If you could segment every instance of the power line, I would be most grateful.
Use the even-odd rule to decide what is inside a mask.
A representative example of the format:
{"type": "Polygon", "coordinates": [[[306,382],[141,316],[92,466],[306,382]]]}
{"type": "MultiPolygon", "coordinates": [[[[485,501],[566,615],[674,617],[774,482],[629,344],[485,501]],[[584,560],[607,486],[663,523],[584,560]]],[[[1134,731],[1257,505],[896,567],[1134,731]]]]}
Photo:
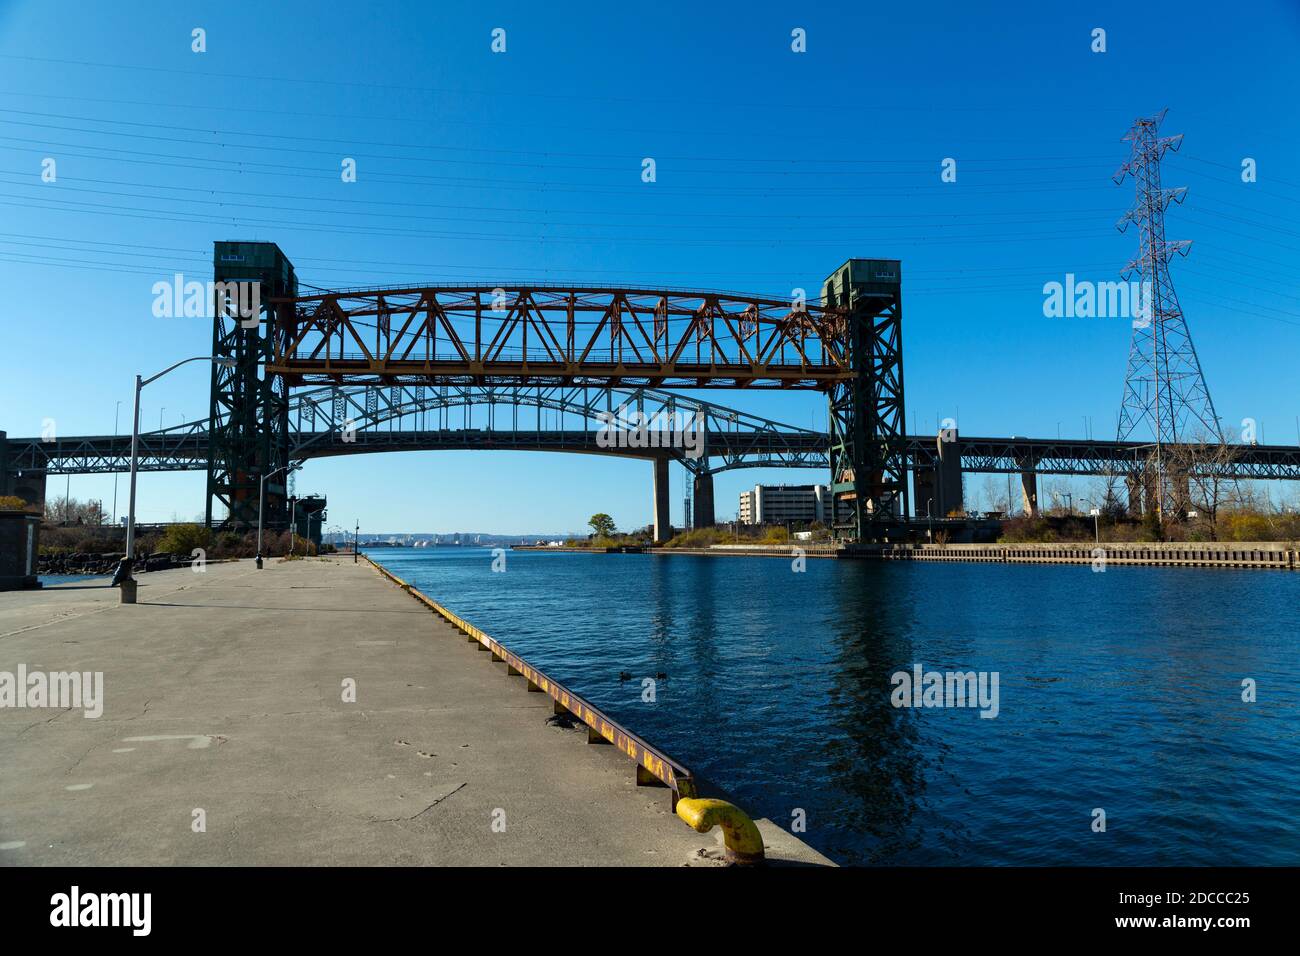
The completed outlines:
{"type": "MultiPolygon", "coordinates": [[[[219,132],[223,135],[332,144],[352,149],[359,146],[545,157],[546,163],[496,163],[502,165],[527,167],[621,170],[626,166],[601,167],[556,165],[549,161],[555,156],[628,160],[630,153],[593,153],[511,149],[488,147],[343,139],[209,128],[143,122],[4,108],[0,107],[0,113],[23,115],[125,126],[186,132],[209,136],[219,132]]],[[[655,154],[658,161],[712,162],[733,165],[744,163],[776,163],[787,167],[803,165],[866,166],[913,164],[932,168],[936,163],[936,156],[878,159],[831,159],[817,155],[809,157],[706,156],[655,154]]],[[[257,146],[249,144],[150,136],[121,132],[117,129],[101,130],[17,120],[0,120],[6,124],[210,146],[267,149],[335,156],[338,150],[303,150],[279,146],[257,146]]],[[[1109,155],[1086,157],[1074,154],[1065,156],[965,157],[963,164],[1046,162],[1087,159],[1093,160],[1094,164],[1048,167],[1052,169],[1094,168],[1095,164],[1111,160],[1109,155]]],[[[783,174],[791,170],[744,170],[728,169],[721,172],[751,174],[783,174]]],[[[368,158],[409,160],[420,158],[372,156],[368,158]]],[[[481,159],[451,162],[491,163],[481,159]]],[[[807,175],[823,175],[826,171],[812,170],[807,175]]]]}
{"type": "MultiPolygon", "coordinates": [[[[76,176],[65,177],[64,181],[131,186],[150,189],[260,198],[297,200],[356,205],[377,205],[407,208],[429,208],[475,212],[494,212],[507,211],[536,213],[547,216],[561,215],[584,216],[612,215],[621,216],[651,216],[669,219],[674,226],[684,218],[719,219],[750,219],[781,222],[783,231],[805,221],[831,220],[841,222],[863,219],[959,219],[969,216],[1022,216],[1030,213],[1022,210],[983,210],[975,212],[887,213],[871,214],[851,213],[821,214],[731,214],[627,210],[508,207],[444,203],[427,203],[409,200],[391,200],[354,199],[325,196],[307,196],[174,185],[76,176]]],[[[0,174],[16,176],[15,185],[48,189],[50,184],[32,182],[32,173],[20,170],[0,170],[0,174]]],[[[1110,214],[1111,210],[1107,207],[1092,209],[1055,209],[1051,211],[1073,216],[1110,214]]],[[[256,208],[287,208],[266,206],[258,203],[256,208]]],[[[150,196],[145,198],[159,199],[167,197],[150,196]]]]}
{"type": "MultiPolygon", "coordinates": [[[[1239,175],[1242,171],[1242,167],[1225,164],[1194,156],[1186,156],[1185,158],[1191,161],[1231,171],[1235,174],[1239,175]]],[[[1300,189],[1300,184],[1276,177],[1270,176],[1268,181],[1273,182],[1296,189],[1300,189]]],[[[1259,184],[1252,183],[1252,189],[1259,184]]]]}
{"type": "MultiPolygon", "coordinates": [[[[0,243],[65,251],[81,251],[74,246],[107,246],[111,248],[85,250],[103,254],[138,257],[140,253],[114,252],[111,247],[158,250],[188,254],[185,258],[210,262],[210,250],[185,247],[159,246],[21,233],[0,233],[0,243]],[[20,242],[15,240],[48,240],[44,242],[20,242]]],[[[360,259],[355,257],[315,257],[294,255],[294,263],[336,263],[418,269],[454,269],[491,274],[522,269],[528,267],[503,267],[499,264],[487,266],[470,263],[431,263],[360,259]]],[[[1027,271],[1020,267],[956,267],[942,270],[908,269],[909,280],[936,278],[950,280],[974,277],[1037,278],[1052,274],[1044,268],[1027,271]]],[[[799,270],[752,272],[729,270],[725,272],[711,273],[694,269],[687,271],[655,270],[660,275],[721,276],[792,279],[799,270]]],[[[558,267],[542,271],[590,275],[626,274],[624,270],[558,267]]],[[[384,272],[372,269],[334,270],[336,272],[372,275],[421,275],[416,272],[384,272]]],[[[1108,269],[1112,264],[1107,261],[1072,266],[1078,271],[1108,269]]]]}
{"type": "MultiPolygon", "coordinates": [[[[427,120],[406,115],[328,113],[269,109],[213,103],[173,103],[12,91],[0,91],[0,95],[21,97],[25,100],[32,98],[70,100],[79,103],[103,103],[117,105],[140,106],[156,109],[179,109],[191,114],[205,110],[315,119],[354,120],[369,125],[380,123],[404,123],[428,126],[427,120]]],[[[696,139],[702,135],[732,137],[742,134],[761,135],[774,140],[782,139],[788,131],[770,132],[756,130],[749,124],[734,130],[720,129],[715,122],[689,130],[652,127],[641,124],[625,127],[603,123],[597,126],[586,126],[549,121],[512,119],[509,126],[521,129],[534,127],[551,132],[582,132],[607,136],[613,133],[626,133],[637,137],[658,136],[680,140],[696,139]]],[[[437,125],[488,129],[498,132],[503,124],[498,120],[468,120],[456,118],[438,117],[437,125]]],[[[986,137],[962,136],[963,143],[1008,145],[1006,136],[986,137]]],[[[1073,137],[1058,141],[1063,145],[1073,145],[1076,141],[1073,137]]],[[[1035,137],[1034,143],[1050,141],[1035,137]]],[[[825,160],[829,162],[853,162],[846,160],[825,160]]],[[[570,155],[556,151],[553,155],[570,155]]]]}
{"type": "MultiPolygon", "coordinates": [[[[570,236],[550,235],[521,236],[496,233],[476,233],[460,231],[425,231],[393,228],[359,228],[347,226],[349,235],[360,235],[526,243],[617,243],[670,244],[676,246],[774,246],[782,244],[779,236],[761,239],[648,237],[628,234],[570,236]]],[[[272,226],[283,230],[324,231],[337,235],[339,224],[260,219],[246,216],[208,216],[196,213],[182,218],[162,214],[172,211],[136,206],[126,206],[50,198],[37,201],[16,202],[0,200],[0,205],[39,209],[50,209],[96,215],[117,215],[129,218],[143,218],[155,221],[191,222],[198,220],[235,226],[272,226]]],[[[857,241],[870,242],[946,244],[953,242],[1034,242],[1046,239],[1109,236],[1087,228],[1028,237],[1021,233],[987,234],[936,237],[932,235],[864,237],[857,241]]],[[[843,239],[802,239],[801,245],[843,245],[843,239]]],[[[1,193],[11,199],[22,197],[1,193]]]]}
{"type": "MultiPolygon", "coordinates": [[[[26,61],[107,69],[132,70],[195,77],[208,77],[226,80],[247,80],[279,84],[298,83],[340,87],[470,96],[519,98],[527,97],[587,103],[601,101],[621,104],[710,105],[768,110],[788,109],[801,111],[820,110],[843,115],[846,109],[840,104],[810,103],[778,103],[770,100],[748,103],[734,99],[719,100],[604,96],[587,91],[573,94],[543,93],[536,90],[478,90],[359,82],[355,80],[331,80],[306,77],[228,73],[66,59],[0,54],[2,58],[26,61]]],[[[970,113],[974,114],[1016,112],[1024,109],[1013,104],[969,107],[925,105],[912,106],[873,104],[865,106],[855,103],[854,108],[866,112],[920,112],[932,115],[937,112],[970,113]]],[[[1061,104],[1055,107],[1056,112],[1128,113],[1127,109],[1104,107],[1072,107],[1061,104]]]]}
{"type": "MultiPolygon", "coordinates": [[[[231,208],[294,212],[350,217],[359,216],[385,220],[413,220],[423,222],[466,222],[464,216],[431,216],[427,214],[409,214],[327,209],[191,198],[175,198],[129,192],[96,189],[59,183],[58,192],[68,191],[113,197],[166,201],[231,208]]],[[[1007,225],[1034,225],[1079,222],[1074,214],[1044,218],[1024,218],[990,222],[932,222],[891,224],[878,222],[874,227],[880,229],[912,228],[918,226],[945,230],[1007,225]]],[[[617,227],[619,223],[567,222],[539,222],[535,220],[505,219],[476,216],[473,221],[484,224],[542,226],[569,228],[600,225],[617,227]]],[[[820,233],[837,230],[857,231],[862,227],[851,221],[828,225],[805,225],[793,222],[783,224],[780,231],[784,234],[800,230],[815,230],[820,233]]],[[[0,179],[0,183],[39,190],[50,191],[50,185],[32,181],[29,175],[15,180],[0,179]]],[[[759,229],[758,223],[742,226],[706,223],[692,227],[696,229],[759,229]]],[[[681,230],[680,223],[639,223],[638,228],[681,230]]],[[[1026,212],[1003,212],[1003,216],[1027,216],[1026,212]]],[[[950,218],[961,214],[936,214],[929,218],[950,218]]],[[[865,218],[893,219],[886,215],[865,218]]],[[[187,187],[162,187],[182,189],[187,187]]]]}
{"type": "MultiPolygon", "coordinates": [[[[507,180],[476,177],[457,177],[370,171],[365,176],[378,182],[409,183],[443,186],[489,185],[495,190],[525,190],[549,192],[636,193],[643,196],[678,195],[692,198],[749,196],[769,198],[774,195],[843,197],[862,195],[911,195],[919,187],[946,188],[936,176],[918,180],[915,184],[901,184],[871,189],[829,186],[821,187],[759,186],[732,187],[724,192],[710,192],[714,186],[631,183],[626,185],[542,180],[507,180]]],[[[0,136],[0,141],[29,144],[38,147],[42,156],[50,156],[52,147],[90,150],[134,156],[189,160],[190,164],[163,163],[153,159],[140,159],[135,162],[146,165],[179,166],[214,172],[267,175],[291,175],[297,178],[316,178],[339,183],[338,171],[327,172],[320,167],[270,163],[249,160],[219,159],[14,137],[0,136]],[[217,165],[196,166],[194,162],[217,165]],[[267,170],[283,170],[288,172],[278,173],[267,170]]],[[[1017,194],[1040,191],[1061,191],[1063,182],[1088,184],[1088,189],[1097,189],[1096,178],[1060,180],[993,190],[992,186],[1002,187],[1001,183],[965,183],[957,193],[979,191],[986,195],[997,192],[1017,194]]],[[[56,155],[115,161],[116,157],[63,152],[56,155]]]]}
{"type": "MultiPolygon", "coordinates": [[[[210,265],[211,260],[199,250],[180,250],[194,253],[188,256],[172,257],[155,267],[81,258],[73,259],[0,250],[0,255],[11,257],[3,261],[48,265],[63,265],[107,267],[99,271],[118,271],[130,274],[148,275],[157,278],[162,272],[173,271],[177,261],[188,261],[210,265]]],[[[906,290],[909,295],[934,295],[957,296],[979,293],[1041,293],[1041,287],[1036,285],[1009,285],[1003,282],[989,285],[965,285],[951,281],[952,276],[946,272],[928,278],[909,282],[906,290]],[[941,285],[929,287],[924,283],[941,281],[941,285]]],[[[1244,306],[1253,310],[1260,310],[1300,319],[1300,313],[1218,295],[1211,295],[1213,301],[1244,306]]],[[[462,273],[471,269],[483,274],[517,273],[523,276],[524,270],[514,268],[459,266],[445,264],[435,267],[456,269],[462,273]]],[[[566,268],[537,270],[543,272],[576,273],[613,272],[616,270],[585,270],[566,268]]],[[[325,273],[329,275],[342,275],[355,274],[370,275],[383,274],[370,270],[336,270],[325,273]]],[[[332,291],[341,284],[319,286],[303,281],[302,285],[324,292],[332,291]]],[[[681,275],[735,276],[735,273],[703,273],[693,270],[689,273],[666,273],[681,275]]],[[[134,258],[149,258],[136,253],[116,253],[103,250],[93,250],[99,253],[134,258]]],[[[1234,288],[1258,291],[1268,295],[1279,294],[1270,290],[1248,285],[1238,285],[1234,288]]],[[[3,244],[47,248],[56,248],[36,243],[17,243],[10,240],[0,240],[3,244]]],[[[1019,273],[1016,278],[1027,275],[1051,278],[1051,273],[1041,270],[1034,273],[1019,273]]],[[[1190,275],[1212,279],[1222,277],[1184,269],[1190,275]]],[[[357,261],[353,260],[315,260],[304,256],[300,261],[357,261]]],[[[655,285],[642,279],[630,285],[655,285]]],[[[764,275],[785,277],[788,273],[768,273],[764,275]]],[[[445,276],[455,282],[461,275],[445,276]]],[[[1293,326],[1300,324],[1277,319],[1293,326]]],[[[74,253],[81,250],[66,250],[74,253]]]]}

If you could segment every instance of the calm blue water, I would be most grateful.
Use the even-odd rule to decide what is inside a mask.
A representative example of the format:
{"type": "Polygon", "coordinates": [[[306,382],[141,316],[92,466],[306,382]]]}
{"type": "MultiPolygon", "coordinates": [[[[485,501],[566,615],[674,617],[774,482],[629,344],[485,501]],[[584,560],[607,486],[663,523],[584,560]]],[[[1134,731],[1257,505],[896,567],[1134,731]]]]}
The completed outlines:
{"type": "Polygon", "coordinates": [[[492,573],[489,550],[391,549],[375,558],[709,780],[725,788],[747,811],[789,825],[796,808],[806,812],[806,840],[842,864],[1295,864],[1300,861],[1300,575],[1269,571],[1051,566],[883,563],[811,560],[799,575],[782,559],[509,552],[506,573],[492,573]],[[890,704],[890,675],[918,663],[936,669],[1000,673],[1000,716],[982,720],[975,709],[899,709],[890,704]],[[656,703],[642,703],[640,679],[660,672],[656,703]],[[1242,703],[1241,681],[1257,680],[1258,701],[1242,703]],[[1106,810],[1106,833],[1092,832],[1093,808],[1106,810]]]}
{"type": "Polygon", "coordinates": [[[113,579],[111,575],[99,575],[71,574],[69,575],[41,575],[37,578],[43,586],[48,587],[70,584],[79,584],[86,585],[101,584],[107,588],[113,579]]]}

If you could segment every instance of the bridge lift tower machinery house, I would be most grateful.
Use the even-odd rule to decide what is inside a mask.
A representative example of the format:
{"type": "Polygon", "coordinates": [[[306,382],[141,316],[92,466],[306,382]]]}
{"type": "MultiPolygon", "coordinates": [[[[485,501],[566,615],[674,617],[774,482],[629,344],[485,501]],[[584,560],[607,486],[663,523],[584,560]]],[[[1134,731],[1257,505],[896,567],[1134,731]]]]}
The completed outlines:
{"type": "MultiPolygon", "coordinates": [[[[255,316],[215,308],[213,355],[233,360],[233,368],[213,365],[207,519],[212,523],[214,501],[226,509],[225,526],[246,528],[257,523],[259,479],[267,477],[266,527],[283,528],[287,523],[284,469],[289,462],[289,388],[298,385],[491,384],[525,389],[558,384],[598,389],[637,385],[662,389],[765,388],[818,390],[829,394],[831,479],[837,538],[864,541],[895,537],[909,514],[901,338],[901,270],[899,261],[850,259],[825,280],[821,304],[717,292],[578,286],[429,286],[299,294],[293,266],[274,243],[218,242],[214,250],[215,281],[257,283],[260,293],[255,316]]],[[[666,460],[656,463],[656,527],[667,527],[666,460]]]]}

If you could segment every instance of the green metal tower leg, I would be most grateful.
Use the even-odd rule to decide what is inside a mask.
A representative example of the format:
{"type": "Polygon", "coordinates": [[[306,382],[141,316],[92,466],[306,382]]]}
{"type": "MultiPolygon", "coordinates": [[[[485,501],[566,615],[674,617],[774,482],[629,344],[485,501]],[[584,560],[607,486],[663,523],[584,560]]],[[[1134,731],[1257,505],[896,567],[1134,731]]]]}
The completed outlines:
{"type": "MultiPolygon", "coordinates": [[[[226,512],[215,517],[219,526],[246,530],[257,524],[259,477],[283,467],[288,461],[288,389],[282,378],[265,371],[273,356],[273,334],[277,318],[271,298],[297,294],[297,284],[293,266],[274,242],[215,242],[214,247],[214,285],[213,356],[234,361],[230,368],[214,363],[211,382],[209,459],[207,485],[206,525],[214,526],[214,501],[226,512]],[[222,307],[223,296],[241,303],[243,313],[222,307]]],[[[286,528],[288,520],[283,487],[274,478],[267,481],[265,528],[286,528]]]]}
{"type": "Polygon", "coordinates": [[[857,376],[834,386],[829,395],[831,488],[834,505],[833,525],[837,538],[861,541],[881,540],[891,527],[905,520],[910,510],[906,470],[901,325],[901,265],[900,261],[851,259],[828,278],[823,287],[824,304],[848,310],[842,345],[857,376]]]}

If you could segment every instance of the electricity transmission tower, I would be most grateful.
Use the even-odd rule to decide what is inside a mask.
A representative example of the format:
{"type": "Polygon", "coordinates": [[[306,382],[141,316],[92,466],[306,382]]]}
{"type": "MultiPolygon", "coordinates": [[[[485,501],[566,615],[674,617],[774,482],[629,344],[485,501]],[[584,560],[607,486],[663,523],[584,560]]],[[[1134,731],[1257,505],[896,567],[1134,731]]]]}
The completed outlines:
{"type": "Polygon", "coordinates": [[[1118,429],[1118,440],[1130,440],[1145,421],[1154,437],[1155,473],[1148,487],[1158,514],[1166,511],[1170,499],[1167,477],[1164,472],[1165,446],[1194,438],[1223,442],[1221,429],[1168,268],[1173,254],[1187,256],[1192,242],[1165,240],[1164,213],[1171,203],[1183,203],[1186,187],[1162,188],[1159,163],[1166,152],[1180,148],[1182,135],[1161,137],[1158,130],[1167,110],[1157,116],[1137,119],[1123,140],[1131,144],[1130,158],[1112,177],[1118,185],[1131,175],[1137,187],[1134,205],[1117,224],[1122,233],[1131,223],[1139,229],[1139,251],[1121,273],[1126,281],[1139,280],[1133,297],[1133,332],[1118,429]]]}

